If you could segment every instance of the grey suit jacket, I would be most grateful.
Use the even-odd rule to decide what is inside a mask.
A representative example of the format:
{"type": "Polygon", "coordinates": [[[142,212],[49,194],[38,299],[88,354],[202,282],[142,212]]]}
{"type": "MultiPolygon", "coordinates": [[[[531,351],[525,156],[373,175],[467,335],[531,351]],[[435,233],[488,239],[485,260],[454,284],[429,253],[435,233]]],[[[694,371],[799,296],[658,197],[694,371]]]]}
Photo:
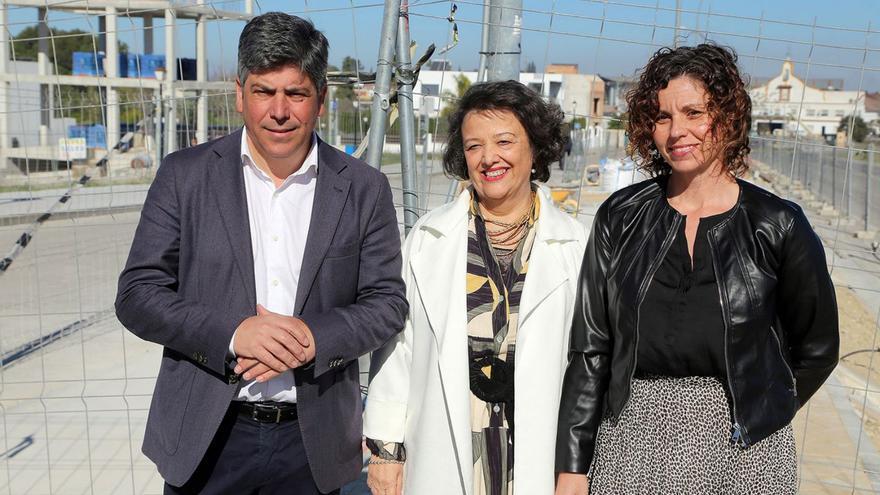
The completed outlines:
{"type": "MultiPolygon", "coordinates": [[[[120,322],[139,337],[165,346],[149,414],[143,449],[167,482],[178,487],[188,480],[203,457],[238,387],[227,366],[227,348],[236,327],[255,312],[256,304],[252,249],[240,153],[241,131],[215,141],[174,153],[165,158],[149,191],[124,271],[120,276],[115,308],[120,322]]],[[[332,490],[357,477],[361,467],[362,407],[357,357],[378,348],[403,327],[407,306],[401,272],[400,235],[387,177],[364,163],[338,151],[318,140],[319,167],[313,209],[295,303],[295,314],[309,325],[316,343],[315,362],[295,372],[300,422],[304,444],[314,478],[322,491],[332,490]]]]}

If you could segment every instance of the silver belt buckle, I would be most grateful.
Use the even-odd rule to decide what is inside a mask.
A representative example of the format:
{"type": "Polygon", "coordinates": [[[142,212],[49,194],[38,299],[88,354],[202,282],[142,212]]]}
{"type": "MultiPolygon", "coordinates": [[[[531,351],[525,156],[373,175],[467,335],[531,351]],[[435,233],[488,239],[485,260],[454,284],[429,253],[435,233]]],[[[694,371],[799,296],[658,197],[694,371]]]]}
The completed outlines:
{"type": "Polygon", "coordinates": [[[275,422],[276,424],[280,424],[281,416],[281,409],[276,406],[276,418],[275,422]]]}

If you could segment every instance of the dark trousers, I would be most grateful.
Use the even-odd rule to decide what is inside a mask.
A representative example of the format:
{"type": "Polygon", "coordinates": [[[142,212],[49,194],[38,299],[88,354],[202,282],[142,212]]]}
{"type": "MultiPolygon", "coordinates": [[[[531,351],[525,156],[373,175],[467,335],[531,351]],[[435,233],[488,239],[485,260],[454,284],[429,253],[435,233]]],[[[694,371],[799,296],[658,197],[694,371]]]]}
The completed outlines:
{"type": "Polygon", "coordinates": [[[299,422],[294,420],[277,423],[260,423],[238,414],[238,408],[232,404],[197,470],[183,487],[175,487],[165,484],[164,495],[223,495],[227,494],[248,495],[320,495],[319,491],[311,475],[301,435],[299,422]]]}

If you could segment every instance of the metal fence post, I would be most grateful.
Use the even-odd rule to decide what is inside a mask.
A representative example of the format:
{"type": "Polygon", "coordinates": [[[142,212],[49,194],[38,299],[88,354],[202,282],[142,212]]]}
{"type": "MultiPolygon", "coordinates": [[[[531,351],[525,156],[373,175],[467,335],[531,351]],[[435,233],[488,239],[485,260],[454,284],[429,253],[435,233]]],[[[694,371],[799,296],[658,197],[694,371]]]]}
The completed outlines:
{"type": "Polygon", "coordinates": [[[871,216],[871,193],[873,182],[872,174],[874,165],[875,153],[875,147],[873,143],[869,144],[867,153],[868,155],[866,175],[865,209],[865,231],[870,230],[871,222],[870,220],[871,216]]]}
{"type": "Polygon", "coordinates": [[[404,214],[404,227],[406,235],[418,219],[418,196],[415,190],[416,184],[416,170],[413,98],[412,94],[415,76],[411,62],[408,9],[408,0],[403,0],[398,19],[399,23],[397,37],[397,59],[400,66],[398,70],[398,105],[400,120],[400,143],[404,214]]]}
{"type": "Polygon", "coordinates": [[[836,147],[832,147],[831,153],[832,153],[831,167],[832,171],[832,206],[836,208],[837,207],[837,203],[836,184],[837,180],[836,159],[837,151],[836,147]]]}
{"type": "Polygon", "coordinates": [[[823,163],[824,145],[820,143],[818,153],[818,167],[819,171],[818,182],[818,192],[820,200],[823,199],[824,183],[823,171],[824,165],[823,163]]]}
{"type": "Polygon", "coordinates": [[[489,53],[487,55],[487,81],[494,81],[519,80],[521,46],[522,0],[491,0],[490,5],[490,28],[488,34],[489,53]]]}
{"type": "Polygon", "coordinates": [[[381,160],[387,124],[387,118],[390,107],[390,91],[392,72],[392,59],[394,54],[400,11],[400,0],[386,0],[385,2],[375,83],[370,119],[369,137],[366,162],[373,167],[379,169],[381,165],[381,160]]]}

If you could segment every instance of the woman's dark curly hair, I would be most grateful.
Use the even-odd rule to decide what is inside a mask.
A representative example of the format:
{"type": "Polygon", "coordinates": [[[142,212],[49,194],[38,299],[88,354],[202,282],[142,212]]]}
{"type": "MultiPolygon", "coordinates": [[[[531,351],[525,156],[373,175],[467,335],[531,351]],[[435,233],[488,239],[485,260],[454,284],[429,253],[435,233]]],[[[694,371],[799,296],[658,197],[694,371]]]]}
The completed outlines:
{"type": "Polygon", "coordinates": [[[454,113],[450,115],[447,143],[443,158],[444,171],[449,175],[462,180],[469,179],[467,165],[464,154],[462,134],[462,126],[465,116],[472,111],[505,110],[512,112],[526,131],[533,156],[531,179],[544,182],[550,178],[550,165],[562,157],[565,136],[563,132],[563,113],[558,105],[544,101],[540,95],[519,82],[510,80],[504,81],[480,83],[471,86],[461,99],[454,113]]]}
{"type": "Polygon", "coordinates": [[[728,172],[738,177],[748,170],[747,157],[750,151],[748,134],[751,126],[751,101],[737,66],[737,56],[734,50],[713,44],[700,44],[694,47],[662,48],[653,55],[643,70],[637,86],[625,95],[629,111],[627,127],[630,143],[628,152],[644,170],[655,176],[670,173],[671,168],[658,151],[653,139],[654,124],[659,114],[658,92],[666,87],[671,80],[683,76],[687,76],[701,82],[708,95],[708,112],[711,119],[711,133],[718,141],[717,156],[728,172]]]}

